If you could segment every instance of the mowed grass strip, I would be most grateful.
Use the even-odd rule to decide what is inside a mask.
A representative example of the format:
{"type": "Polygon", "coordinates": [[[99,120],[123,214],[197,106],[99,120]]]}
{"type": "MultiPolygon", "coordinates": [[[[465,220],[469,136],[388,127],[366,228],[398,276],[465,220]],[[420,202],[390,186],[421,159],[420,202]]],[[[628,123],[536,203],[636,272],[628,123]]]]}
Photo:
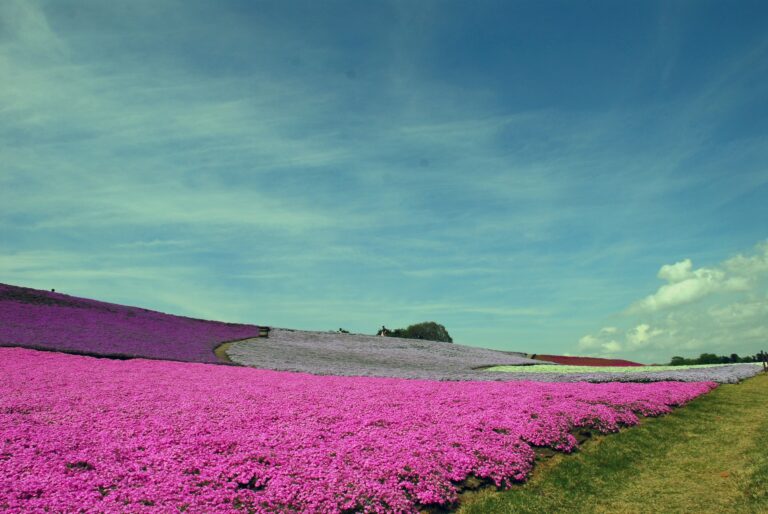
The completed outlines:
{"type": "Polygon", "coordinates": [[[229,342],[223,343],[218,346],[214,349],[214,353],[220,362],[230,363],[234,363],[233,362],[227,353],[227,350],[234,344],[234,340],[233,342],[229,342]]]}
{"type": "Polygon", "coordinates": [[[503,492],[485,490],[465,497],[459,510],[461,514],[581,512],[598,513],[680,513],[695,512],[718,513],[768,513],[768,375],[763,373],[740,384],[724,385],[668,415],[644,420],[640,425],[611,435],[596,437],[572,455],[558,455],[547,461],[538,463],[530,482],[503,492]]]}

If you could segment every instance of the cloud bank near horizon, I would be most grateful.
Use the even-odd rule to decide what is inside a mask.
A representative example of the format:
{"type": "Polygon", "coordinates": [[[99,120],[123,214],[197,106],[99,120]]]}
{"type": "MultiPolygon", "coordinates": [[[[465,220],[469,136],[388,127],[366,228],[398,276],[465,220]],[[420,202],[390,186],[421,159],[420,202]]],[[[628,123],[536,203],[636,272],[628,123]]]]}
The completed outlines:
{"type": "Polygon", "coordinates": [[[626,312],[626,317],[635,324],[629,328],[605,327],[595,333],[585,335],[579,340],[578,349],[583,352],[599,353],[604,356],[629,355],[646,360],[656,358],[665,352],[669,353],[667,360],[674,355],[696,356],[699,352],[729,354],[739,352],[753,354],[768,347],[768,240],[756,245],[752,253],[736,255],[711,268],[703,267],[694,269],[690,258],[675,263],[663,265],[658,272],[658,278],[668,282],[654,293],[633,304],[626,312]]]}

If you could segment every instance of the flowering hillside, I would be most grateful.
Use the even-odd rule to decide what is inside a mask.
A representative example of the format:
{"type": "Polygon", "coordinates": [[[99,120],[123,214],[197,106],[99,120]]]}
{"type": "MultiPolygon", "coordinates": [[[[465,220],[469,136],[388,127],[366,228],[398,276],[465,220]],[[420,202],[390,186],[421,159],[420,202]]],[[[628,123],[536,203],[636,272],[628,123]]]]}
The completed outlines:
{"type": "Polygon", "coordinates": [[[235,363],[267,369],[308,372],[314,374],[356,376],[370,376],[446,380],[469,380],[510,379],[508,375],[500,373],[493,377],[477,368],[499,365],[532,365],[541,363],[516,354],[444,342],[353,334],[302,331],[272,328],[267,339],[237,342],[229,347],[227,354],[235,363]]]}
{"type": "Polygon", "coordinates": [[[109,360],[16,348],[0,348],[0,511],[12,513],[41,512],[298,512],[321,513],[362,512],[416,512],[420,506],[449,504],[457,499],[457,483],[474,476],[502,486],[527,479],[534,459],[533,445],[569,452],[577,446],[571,430],[580,426],[607,433],[637,422],[639,415],[661,415],[716,387],[713,383],[618,384],[503,382],[445,382],[376,378],[323,376],[201,364],[145,360],[109,360]]]}
{"type": "Polygon", "coordinates": [[[63,294],[9,285],[0,284],[0,346],[20,346],[103,355],[135,356],[197,362],[218,362],[213,350],[221,342],[259,336],[259,328],[255,326],[208,321],[165,314],[140,308],[130,307],[69,296],[63,294]]]}
{"type": "Polygon", "coordinates": [[[306,372],[321,375],[366,376],[436,380],[576,382],[584,381],[597,382],[711,381],[723,383],[734,383],[757,374],[762,368],[751,364],[681,367],[638,366],[622,367],[558,365],[525,358],[517,354],[455,344],[354,334],[345,334],[271,329],[269,339],[245,340],[234,343],[227,350],[228,356],[236,363],[266,369],[306,372]]]}

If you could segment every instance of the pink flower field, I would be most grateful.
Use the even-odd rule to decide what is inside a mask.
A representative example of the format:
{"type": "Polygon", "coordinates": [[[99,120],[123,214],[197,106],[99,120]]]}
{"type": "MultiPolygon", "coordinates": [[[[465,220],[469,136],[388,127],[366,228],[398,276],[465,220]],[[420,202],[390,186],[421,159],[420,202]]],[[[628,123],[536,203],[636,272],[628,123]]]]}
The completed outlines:
{"type": "Polygon", "coordinates": [[[527,479],[532,468],[535,445],[570,452],[577,446],[571,431],[580,426],[607,433],[637,422],[639,415],[660,415],[712,389],[716,384],[675,382],[631,383],[448,382],[382,378],[324,376],[202,364],[146,360],[120,361],[12,348],[0,348],[0,511],[16,513],[37,512],[417,512],[421,506],[450,504],[457,500],[457,485],[472,475],[502,486],[527,479]]]}
{"type": "Polygon", "coordinates": [[[171,315],[136,307],[130,307],[29,288],[0,284],[0,346],[18,346],[99,355],[154,358],[196,362],[218,362],[213,349],[223,342],[259,336],[259,327],[255,326],[203,320],[171,315]]]}

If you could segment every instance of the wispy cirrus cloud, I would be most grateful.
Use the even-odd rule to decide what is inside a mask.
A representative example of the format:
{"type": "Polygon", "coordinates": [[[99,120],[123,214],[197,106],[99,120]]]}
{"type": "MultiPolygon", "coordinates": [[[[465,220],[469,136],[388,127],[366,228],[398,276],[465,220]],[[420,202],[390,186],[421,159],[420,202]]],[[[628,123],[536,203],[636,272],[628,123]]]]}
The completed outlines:
{"type": "MultiPolygon", "coordinates": [[[[651,7],[628,25],[621,7],[605,7],[604,17],[615,21],[579,34],[595,20],[577,9],[548,14],[544,5],[510,13],[508,6],[383,2],[374,4],[297,2],[265,4],[166,0],[118,5],[91,0],[9,1],[0,4],[0,75],[11,79],[0,81],[0,279],[199,315],[268,323],[275,319],[309,328],[339,325],[363,331],[434,315],[462,341],[544,353],[565,353],[573,340],[621,305],[652,296],[655,316],[674,308],[706,303],[722,294],[747,294],[726,281],[741,277],[726,266],[697,268],[692,262],[718,262],[724,252],[765,237],[755,220],[765,218],[765,131],[754,120],[760,93],[745,85],[763,83],[765,37],[733,8],[734,25],[719,24],[703,38],[691,29],[689,12],[651,7]],[[692,275],[648,294],[647,270],[690,257],[692,275]],[[690,59],[690,49],[717,42],[705,59],[690,59]],[[601,37],[624,43],[604,46],[601,37]],[[716,268],[726,276],[703,274],[716,268]]],[[[648,319],[645,335],[656,341],[654,321],[648,319]]],[[[700,18],[722,19],[702,6],[700,18]]]]}

